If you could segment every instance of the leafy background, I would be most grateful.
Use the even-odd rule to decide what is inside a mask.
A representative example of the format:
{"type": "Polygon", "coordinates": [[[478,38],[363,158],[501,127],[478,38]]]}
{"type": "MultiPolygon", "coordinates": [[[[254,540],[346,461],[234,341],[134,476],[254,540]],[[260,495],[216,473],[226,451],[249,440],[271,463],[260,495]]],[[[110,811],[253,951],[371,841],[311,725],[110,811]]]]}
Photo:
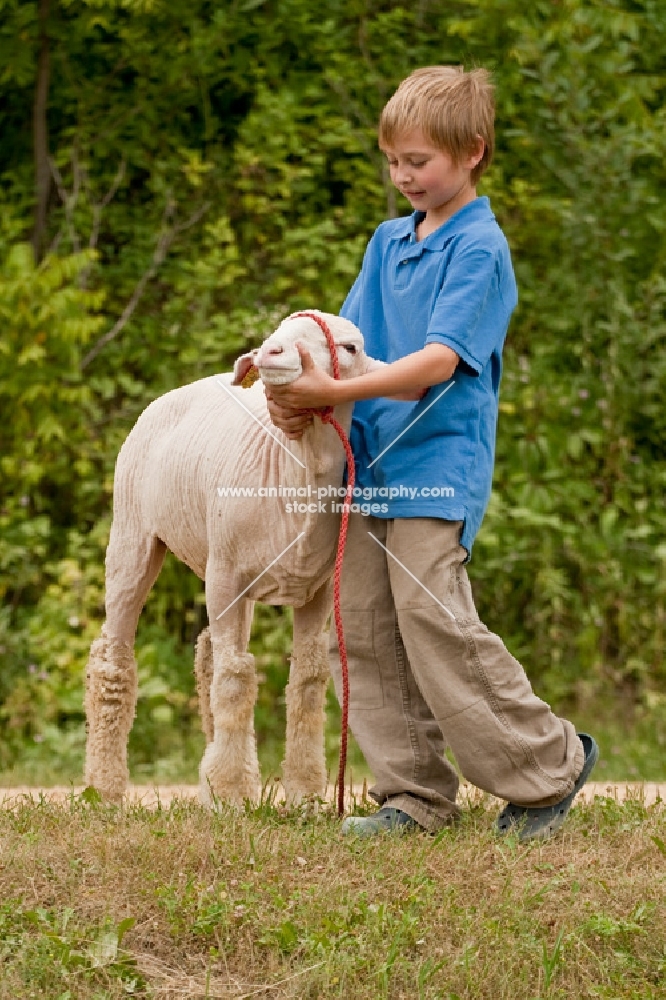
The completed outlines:
{"type": "MultiPolygon", "coordinates": [[[[488,66],[494,73],[498,103],[496,162],[481,184],[512,246],[521,297],[506,347],[494,495],[469,568],[480,614],[523,662],[539,694],[601,735],[606,775],[663,777],[666,718],[665,352],[666,18],[661,0],[453,0],[41,0],[0,0],[0,692],[0,768],[6,781],[78,779],[83,745],[82,681],[87,651],[103,619],[103,559],[110,521],[114,461],[123,439],[146,403],[175,386],[230,367],[237,353],[259,342],[286,313],[302,307],[337,311],[359,267],[366,240],[381,219],[410,211],[389,184],[376,144],[375,125],[382,105],[402,78],[417,66],[438,63],[488,66]]],[[[186,568],[170,560],[147,603],[137,641],[141,693],[130,747],[134,777],[161,780],[193,778],[201,745],[192,678],[192,645],[206,618],[201,584],[186,568]]],[[[289,611],[258,607],[252,643],[264,681],[256,716],[260,750],[267,774],[279,764],[290,629],[289,611]]],[[[336,709],[331,699],[330,754],[337,748],[336,709]]]]}

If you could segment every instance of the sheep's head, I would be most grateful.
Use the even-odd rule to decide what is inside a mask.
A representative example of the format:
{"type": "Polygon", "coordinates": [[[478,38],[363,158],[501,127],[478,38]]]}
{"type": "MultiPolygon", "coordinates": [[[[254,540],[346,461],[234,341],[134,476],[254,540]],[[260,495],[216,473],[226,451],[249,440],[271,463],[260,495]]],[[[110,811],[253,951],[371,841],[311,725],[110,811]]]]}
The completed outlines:
{"type": "MultiPolygon", "coordinates": [[[[235,363],[233,384],[240,384],[254,365],[263,381],[268,384],[287,384],[298,378],[302,371],[301,360],[296,345],[297,341],[307,348],[317,366],[332,375],[332,362],[328,342],[321,328],[311,316],[295,315],[286,318],[258,349],[242,356],[235,363]]],[[[363,337],[356,326],[342,317],[312,310],[326,322],[332,334],[336,349],[341,379],[362,374],[368,370],[370,359],[365,355],[363,337]]]]}

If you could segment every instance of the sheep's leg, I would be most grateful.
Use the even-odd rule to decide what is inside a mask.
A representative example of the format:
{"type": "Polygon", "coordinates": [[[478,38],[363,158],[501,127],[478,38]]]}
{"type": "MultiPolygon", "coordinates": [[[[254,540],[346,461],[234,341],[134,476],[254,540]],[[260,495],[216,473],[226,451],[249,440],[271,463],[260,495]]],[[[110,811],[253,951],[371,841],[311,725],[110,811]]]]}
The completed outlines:
{"type": "Polygon", "coordinates": [[[113,525],[106,557],[106,620],[99,638],[92,643],[86,673],[85,709],[87,734],[85,768],[85,781],[112,802],[121,802],[128,781],[127,742],[134,717],[137,697],[137,670],[133,649],[134,639],[140,613],[147,596],[162,566],[166,547],[159,539],[152,537],[137,538],[130,525],[119,526],[116,520],[113,525]]]}
{"type": "Polygon", "coordinates": [[[329,677],[328,638],[324,628],[331,609],[332,587],[329,581],[319,589],[308,605],[294,609],[294,625],[293,648],[289,682],[286,689],[287,719],[285,759],[283,763],[283,782],[288,802],[293,803],[312,796],[324,797],[327,779],[324,749],[325,695],[329,677]]]}
{"type": "Polygon", "coordinates": [[[252,622],[253,602],[242,599],[227,610],[219,621],[214,616],[229,603],[221,594],[228,594],[228,589],[221,590],[212,586],[207,572],[207,601],[209,609],[213,670],[209,704],[213,727],[212,739],[207,746],[200,767],[200,797],[203,804],[210,804],[213,796],[233,805],[242,805],[245,800],[258,801],[261,791],[261,782],[254,730],[254,709],[257,693],[257,681],[253,656],[246,651],[252,622]]]}
{"type": "Polygon", "coordinates": [[[213,675],[213,657],[210,630],[207,626],[200,634],[195,645],[194,666],[202,727],[207,744],[212,742],[214,737],[214,729],[213,718],[210,705],[210,691],[213,675]]]}

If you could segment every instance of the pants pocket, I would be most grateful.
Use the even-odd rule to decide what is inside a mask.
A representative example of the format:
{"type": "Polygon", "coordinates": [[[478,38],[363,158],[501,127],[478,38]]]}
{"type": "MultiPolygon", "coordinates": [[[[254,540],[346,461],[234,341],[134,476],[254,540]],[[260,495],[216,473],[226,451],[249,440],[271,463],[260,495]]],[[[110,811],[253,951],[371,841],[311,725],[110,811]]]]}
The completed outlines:
{"type": "MultiPolygon", "coordinates": [[[[394,636],[394,624],[384,628],[380,619],[384,617],[376,611],[356,611],[344,610],[343,615],[343,625],[349,670],[350,704],[351,711],[375,710],[383,708],[385,703],[384,690],[382,679],[382,664],[387,656],[395,657],[394,636]]],[[[335,626],[332,622],[331,631],[331,651],[332,669],[335,673],[339,673],[338,647],[335,626]]]]}

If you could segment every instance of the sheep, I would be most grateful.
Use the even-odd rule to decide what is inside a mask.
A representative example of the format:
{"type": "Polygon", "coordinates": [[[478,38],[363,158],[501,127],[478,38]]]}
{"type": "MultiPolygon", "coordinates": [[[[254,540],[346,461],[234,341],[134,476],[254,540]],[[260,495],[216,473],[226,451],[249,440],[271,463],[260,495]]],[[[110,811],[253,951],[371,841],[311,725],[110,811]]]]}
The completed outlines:
{"type": "MultiPolygon", "coordinates": [[[[121,802],[128,781],[127,742],[135,712],[138,685],[133,643],[141,610],[162,566],[167,548],[204,580],[209,624],[196,643],[195,666],[202,724],[207,744],[200,766],[200,799],[209,806],[215,798],[236,805],[259,798],[261,785],[253,723],[257,686],[253,657],[247,650],[255,601],[294,606],[293,652],[286,695],[287,723],[283,783],[288,802],[324,795],[326,780],[323,737],[325,689],[329,675],[326,625],[330,610],[339,515],[328,502],[326,512],[288,513],[282,500],[223,496],[217,487],[327,487],[341,485],[345,453],[333,427],[316,419],[299,440],[290,440],[270,423],[263,383],[286,383],[298,377],[302,368],[295,342],[306,344],[316,364],[331,373],[330,351],[321,329],[311,316],[295,315],[285,319],[260,347],[237,360],[232,373],[209,377],[174,390],[153,401],[141,415],[121,448],[115,469],[113,519],[106,556],[106,621],[91,648],[86,673],[85,707],[87,724],[85,780],[110,801],[121,802]],[[248,389],[238,386],[253,363],[262,378],[248,389]]],[[[379,365],[364,353],[361,331],[342,317],[320,313],[333,333],[342,378],[356,376],[379,365]]],[[[335,408],[335,416],[348,433],[353,404],[335,408]]]]}

